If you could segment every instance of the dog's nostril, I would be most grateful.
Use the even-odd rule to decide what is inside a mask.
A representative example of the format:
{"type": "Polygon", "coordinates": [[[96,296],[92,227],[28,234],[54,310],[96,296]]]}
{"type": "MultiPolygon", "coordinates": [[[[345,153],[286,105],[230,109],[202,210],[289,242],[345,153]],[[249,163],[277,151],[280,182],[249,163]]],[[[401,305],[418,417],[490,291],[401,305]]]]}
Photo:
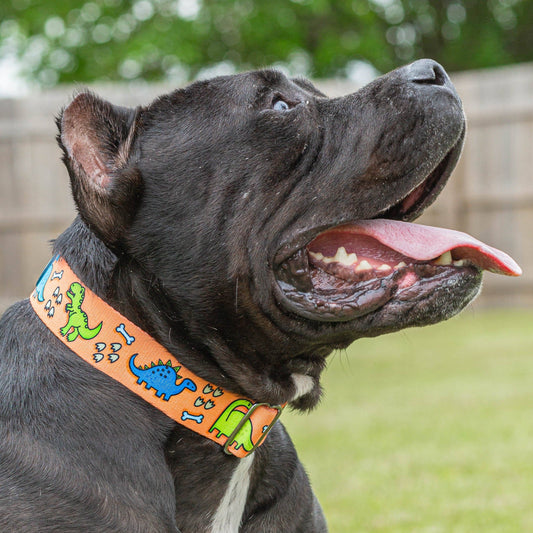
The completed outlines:
{"type": "Polygon", "coordinates": [[[444,69],[438,64],[436,64],[433,68],[433,72],[434,74],[432,83],[435,85],[445,85],[446,81],[447,81],[448,77],[444,69]]]}
{"type": "Polygon", "coordinates": [[[408,77],[410,82],[421,84],[437,85],[442,86],[446,84],[448,80],[448,75],[441,65],[432,60],[426,59],[422,59],[411,64],[409,67],[408,77]]]}

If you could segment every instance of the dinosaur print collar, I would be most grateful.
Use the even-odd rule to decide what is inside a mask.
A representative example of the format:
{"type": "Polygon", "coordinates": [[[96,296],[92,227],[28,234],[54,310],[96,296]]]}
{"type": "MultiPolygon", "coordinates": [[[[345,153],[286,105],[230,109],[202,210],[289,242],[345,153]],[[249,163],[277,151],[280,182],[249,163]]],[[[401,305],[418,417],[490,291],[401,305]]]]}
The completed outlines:
{"type": "Polygon", "coordinates": [[[62,257],[56,256],[45,268],[30,299],[33,308],[41,320],[62,342],[87,363],[115,379],[181,425],[221,445],[226,453],[241,458],[252,452],[263,443],[266,436],[281,414],[283,406],[273,406],[263,403],[256,403],[249,399],[225,390],[201,378],[187,369],[168,351],[150,336],[111,307],[81,282],[62,257]]]}

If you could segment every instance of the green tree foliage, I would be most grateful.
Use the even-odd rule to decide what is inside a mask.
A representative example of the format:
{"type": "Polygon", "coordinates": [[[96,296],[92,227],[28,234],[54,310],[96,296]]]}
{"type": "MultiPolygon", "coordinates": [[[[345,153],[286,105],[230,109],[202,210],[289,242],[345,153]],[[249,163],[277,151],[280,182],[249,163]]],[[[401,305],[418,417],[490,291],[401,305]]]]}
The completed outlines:
{"type": "Polygon", "coordinates": [[[433,57],[452,71],[493,66],[533,59],[533,2],[528,0],[307,0],[93,0],[86,2],[67,0],[3,0],[0,4],[0,57],[17,57],[25,75],[46,87],[61,82],[79,82],[133,79],[182,81],[211,73],[227,72],[275,64],[286,67],[291,73],[316,77],[349,76],[365,62],[383,72],[419,57],[433,57]]]}

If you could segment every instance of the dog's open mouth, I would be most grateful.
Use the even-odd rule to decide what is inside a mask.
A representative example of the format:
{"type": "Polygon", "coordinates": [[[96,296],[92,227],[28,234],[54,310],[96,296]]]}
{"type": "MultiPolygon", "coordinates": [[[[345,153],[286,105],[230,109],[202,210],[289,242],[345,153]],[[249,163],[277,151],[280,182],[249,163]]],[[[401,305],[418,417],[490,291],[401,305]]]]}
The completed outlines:
{"type": "Polygon", "coordinates": [[[431,291],[433,287],[459,275],[485,270],[501,274],[517,276],[521,274],[520,267],[505,253],[489,246],[464,233],[456,231],[385,219],[372,219],[336,227],[321,233],[306,246],[281,263],[278,273],[278,281],[289,303],[290,310],[311,319],[322,321],[348,321],[377,310],[394,297],[409,292],[412,299],[417,293],[431,291]]]}
{"type": "Polygon", "coordinates": [[[286,250],[276,264],[275,273],[282,296],[282,304],[287,310],[305,318],[321,322],[346,322],[367,315],[395,302],[417,301],[438,297],[439,289],[453,291],[455,287],[465,286],[460,281],[470,277],[473,285],[479,286],[481,270],[485,270],[504,275],[519,276],[522,269],[505,253],[461,232],[404,222],[416,218],[440,193],[459,156],[464,135],[464,130],[459,140],[429,176],[405,198],[381,213],[379,218],[358,221],[333,227],[312,236],[288,257],[286,250]]]}

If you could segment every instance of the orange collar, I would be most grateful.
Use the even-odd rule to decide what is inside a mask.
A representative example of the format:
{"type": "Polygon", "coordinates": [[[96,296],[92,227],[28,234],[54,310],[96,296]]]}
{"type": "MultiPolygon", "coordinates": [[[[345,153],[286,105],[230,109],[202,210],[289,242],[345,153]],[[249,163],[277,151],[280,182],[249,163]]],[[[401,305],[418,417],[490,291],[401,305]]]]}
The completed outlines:
{"type": "Polygon", "coordinates": [[[64,259],[58,256],[51,261],[42,274],[30,299],[33,308],[41,320],[61,341],[86,362],[119,382],[180,424],[221,445],[226,453],[242,458],[260,446],[282,412],[282,407],[259,403],[224,390],[194,374],[183,366],[173,355],[146,333],[111,307],[83,284],[70,268],[64,259]]]}

